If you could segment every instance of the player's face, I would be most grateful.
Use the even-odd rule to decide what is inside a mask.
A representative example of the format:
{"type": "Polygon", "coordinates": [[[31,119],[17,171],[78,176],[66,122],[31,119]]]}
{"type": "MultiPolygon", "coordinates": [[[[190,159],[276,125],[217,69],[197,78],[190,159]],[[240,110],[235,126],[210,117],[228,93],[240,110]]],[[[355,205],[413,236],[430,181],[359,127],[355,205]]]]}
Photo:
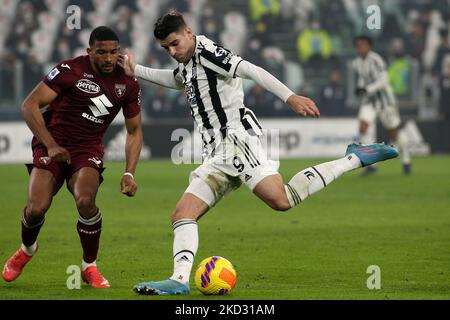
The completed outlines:
{"type": "Polygon", "coordinates": [[[114,71],[120,51],[120,47],[118,41],[96,41],[94,45],[87,49],[91,62],[95,67],[98,72],[106,74],[112,73],[114,71]]]}
{"type": "Polygon", "coordinates": [[[191,28],[186,28],[178,32],[173,32],[167,36],[164,40],[160,40],[161,45],[167,52],[170,56],[180,63],[187,63],[192,57],[194,50],[195,42],[191,28]]]}
{"type": "Polygon", "coordinates": [[[356,50],[359,56],[364,57],[366,57],[369,52],[371,48],[370,44],[367,41],[363,40],[357,40],[355,46],[356,46],[356,50]]]}

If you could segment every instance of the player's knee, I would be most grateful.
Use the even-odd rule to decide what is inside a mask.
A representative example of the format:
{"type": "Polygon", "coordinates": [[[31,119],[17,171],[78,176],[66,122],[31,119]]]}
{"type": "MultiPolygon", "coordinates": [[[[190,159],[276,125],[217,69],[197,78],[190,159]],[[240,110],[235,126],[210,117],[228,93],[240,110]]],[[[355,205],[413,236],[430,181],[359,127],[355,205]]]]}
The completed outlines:
{"type": "Polygon", "coordinates": [[[188,211],[184,210],[182,207],[178,206],[177,206],[172,213],[172,223],[174,223],[180,220],[187,219],[189,219],[196,220],[196,216],[188,211]]]}
{"type": "Polygon", "coordinates": [[[76,200],[76,205],[79,212],[83,217],[84,218],[90,218],[90,213],[95,214],[96,210],[95,202],[95,198],[89,195],[81,195],[76,197],[75,202],[76,200]]]}
{"type": "Polygon", "coordinates": [[[30,201],[27,206],[27,215],[30,220],[41,220],[47,211],[48,211],[50,204],[43,201],[30,201]]]}

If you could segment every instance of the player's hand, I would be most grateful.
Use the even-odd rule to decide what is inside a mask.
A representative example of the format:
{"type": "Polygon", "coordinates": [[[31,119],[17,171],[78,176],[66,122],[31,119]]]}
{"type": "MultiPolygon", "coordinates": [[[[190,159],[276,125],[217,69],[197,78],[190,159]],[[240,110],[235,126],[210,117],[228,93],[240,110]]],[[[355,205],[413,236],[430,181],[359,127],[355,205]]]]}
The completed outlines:
{"type": "Polygon", "coordinates": [[[135,58],[131,51],[127,49],[125,49],[125,53],[124,55],[120,54],[117,61],[119,65],[123,68],[126,74],[126,75],[134,77],[134,72],[136,64],[135,58]]]}
{"type": "Polygon", "coordinates": [[[69,164],[71,163],[71,159],[70,154],[66,149],[58,145],[54,145],[47,148],[47,151],[48,157],[44,157],[42,158],[42,162],[47,165],[48,164],[53,161],[56,162],[65,162],[69,164]]]}
{"type": "Polygon", "coordinates": [[[301,114],[306,117],[309,116],[316,118],[320,118],[320,112],[314,102],[310,99],[309,98],[297,95],[293,94],[295,95],[292,95],[288,98],[287,103],[295,112],[301,114]]]}
{"type": "Polygon", "coordinates": [[[130,197],[133,197],[136,193],[137,189],[137,185],[133,177],[129,175],[123,175],[121,181],[121,193],[130,197]]]}
{"type": "Polygon", "coordinates": [[[363,87],[359,87],[355,89],[355,95],[359,97],[362,97],[366,95],[367,93],[367,89],[363,87]]]}

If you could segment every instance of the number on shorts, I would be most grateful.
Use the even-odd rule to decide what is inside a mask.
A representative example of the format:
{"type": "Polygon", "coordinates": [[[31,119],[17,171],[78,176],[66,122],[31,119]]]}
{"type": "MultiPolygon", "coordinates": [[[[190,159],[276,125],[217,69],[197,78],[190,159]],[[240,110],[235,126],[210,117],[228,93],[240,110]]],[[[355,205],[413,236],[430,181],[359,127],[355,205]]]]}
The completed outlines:
{"type": "Polygon", "coordinates": [[[242,161],[239,156],[235,156],[233,159],[233,164],[234,166],[238,171],[240,173],[244,170],[244,166],[245,167],[243,162],[242,161]]]}

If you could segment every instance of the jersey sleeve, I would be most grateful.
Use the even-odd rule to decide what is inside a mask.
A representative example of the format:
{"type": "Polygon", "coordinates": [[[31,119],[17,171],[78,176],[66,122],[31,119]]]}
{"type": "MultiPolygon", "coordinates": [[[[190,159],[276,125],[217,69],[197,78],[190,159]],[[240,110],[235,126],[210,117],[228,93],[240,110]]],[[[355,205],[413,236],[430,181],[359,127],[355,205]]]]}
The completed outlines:
{"type": "Polygon", "coordinates": [[[44,77],[43,82],[53,90],[59,94],[63,93],[67,89],[73,86],[74,80],[76,77],[73,70],[68,63],[62,63],[57,65],[44,77]]]}
{"type": "Polygon", "coordinates": [[[239,63],[243,60],[240,56],[236,55],[229,50],[218,45],[213,43],[204,46],[200,51],[200,63],[204,66],[216,72],[221,75],[228,77],[236,77],[236,70],[239,63]]]}
{"type": "Polygon", "coordinates": [[[132,89],[128,92],[126,101],[123,107],[123,113],[124,117],[128,119],[132,118],[136,116],[140,113],[141,107],[141,90],[139,82],[135,79],[134,78],[131,88],[132,89]]]}

